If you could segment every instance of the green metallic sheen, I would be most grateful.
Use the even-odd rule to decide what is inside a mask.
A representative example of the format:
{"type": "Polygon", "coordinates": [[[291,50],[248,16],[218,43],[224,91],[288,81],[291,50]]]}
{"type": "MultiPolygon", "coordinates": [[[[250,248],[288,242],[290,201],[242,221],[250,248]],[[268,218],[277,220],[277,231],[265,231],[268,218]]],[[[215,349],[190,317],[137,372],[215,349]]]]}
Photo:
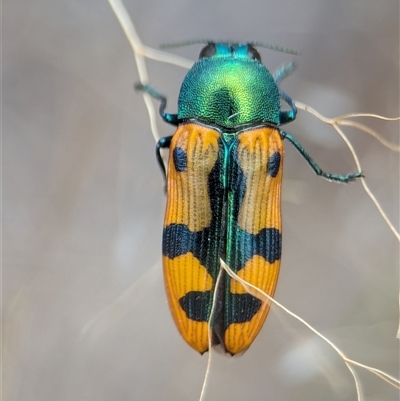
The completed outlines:
{"type": "Polygon", "coordinates": [[[195,63],[184,79],[178,99],[178,120],[195,119],[202,120],[221,127],[232,129],[242,125],[254,124],[267,122],[278,125],[280,121],[280,98],[278,88],[272,76],[262,63],[257,60],[243,57],[236,57],[231,54],[218,54],[208,58],[202,58],[195,63]]]}

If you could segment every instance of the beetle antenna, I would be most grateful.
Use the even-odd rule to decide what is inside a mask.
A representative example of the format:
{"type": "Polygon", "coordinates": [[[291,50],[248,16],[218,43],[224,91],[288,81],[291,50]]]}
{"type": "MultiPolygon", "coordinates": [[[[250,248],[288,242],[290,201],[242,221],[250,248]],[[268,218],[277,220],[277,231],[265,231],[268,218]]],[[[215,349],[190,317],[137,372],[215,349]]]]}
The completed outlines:
{"type": "MultiPolygon", "coordinates": [[[[185,41],[172,43],[162,44],[160,46],[161,49],[168,49],[189,46],[196,44],[224,43],[229,44],[241,43],[242,42],[226,41],[223,40],[219,41],[207,39],[195,39],[193,40],[185,41]]],[[[260,47],[275,51],[281,52],[294,55],[299,55],[300,52],[290,49],[279,46],[272,45],[264,42],[255,41],[247,43],[256,47],[260,47]]],[[[245,42],[242,43],[245,44],[245,42]]]]}
{"type": "Polygon", "coordinates": [[[196,44],[204,44],[215,43],[215,41],[207,39],[196,39],[192,40],[186,41],[171,43],[161,44],[160,47],[162,49],[166,49],[182,47],[189,46],[196,44]]]}
{"type": "Polygon", "coordinates": [[[256,47],[260,47],[268,49],[275,51],[281,52],[294,55],[300,55],[300,52],[291,49],[269,44],[264,42],[260,42],[256,41],[257,42],[250,42],[250,44],[256,47]]]}

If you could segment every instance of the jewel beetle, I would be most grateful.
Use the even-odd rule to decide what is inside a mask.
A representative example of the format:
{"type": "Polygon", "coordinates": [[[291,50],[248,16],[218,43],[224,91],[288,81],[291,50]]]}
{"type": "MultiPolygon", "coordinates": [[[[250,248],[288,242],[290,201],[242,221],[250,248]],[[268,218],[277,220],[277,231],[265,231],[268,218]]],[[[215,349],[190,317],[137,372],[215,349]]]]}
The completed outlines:
{"type": "Polygon", "coordinates": [[[241,278],[273,296],[276,288],[280,267],[282,238],[281,229],[281,192],[283,161],[283,139],[290,141],[317,174],[331,181],[348,182],[362,176],[362,172],[345,175],[325,173],[294,138],[279,127],[295,119],[297,111],[293,100],[277,86],[292,68],[282,68],[273,76],[263,64],[255,45],[250,43],[207,42],[196,61],[185,77],[179,93],[177,114],[165,113],[167,99],[149,85],[137,84],[136,89],[145,91],[160,102],[159,114],[164,121],[177,127],[175,134],[159,139],[156,148],[156,156],[165,177],[167,198],[162,245],[164,278],[168,303],[178,330],[187,343],[200,353],[206,352],[211,344],[221,344],[227,352],[233,355],[245,351],[257,336],[269,312],[270,304],[246,292],[242,285],[224,272],[217,288],[216,280],[221,268],[220,258],[241,278]],[[162,148],[170,148],[167,174],[161,155],[162,148]],[[289,106],[287,110],[281,110],[281,100],[289,106]],[[209,340],[208,323],[213,337],[209,340]],[[213,300],[215,305],[211,316],[213,300]]]}

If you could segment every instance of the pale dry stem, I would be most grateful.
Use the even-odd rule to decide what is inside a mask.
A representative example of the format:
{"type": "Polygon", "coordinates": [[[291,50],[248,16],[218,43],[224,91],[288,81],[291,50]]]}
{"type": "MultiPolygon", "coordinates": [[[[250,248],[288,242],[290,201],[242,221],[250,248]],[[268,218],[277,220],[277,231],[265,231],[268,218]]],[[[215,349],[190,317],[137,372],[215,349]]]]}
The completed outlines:
{"type": "Polygon", "coordinates": [[[354,365],[366,369],[394,387],[400,389],[400,381],[392,376],[378,369],[360,363],[347,357],[336,345],[307,322],[284,306],[259,288],[245,281],[232,271],[222,259],[220,259],[221,265],[228,275],[241,283],[247,292],[254,294],[252,295],[258,294],[257,297],[262,300],[272,302],[280,308],[300,322],[313,332],[334,349],[346,365],[353,377],[355,384],[358,401],[362,401],[362,395],[358,379],[354,370],[351,365],[354,365]]]}

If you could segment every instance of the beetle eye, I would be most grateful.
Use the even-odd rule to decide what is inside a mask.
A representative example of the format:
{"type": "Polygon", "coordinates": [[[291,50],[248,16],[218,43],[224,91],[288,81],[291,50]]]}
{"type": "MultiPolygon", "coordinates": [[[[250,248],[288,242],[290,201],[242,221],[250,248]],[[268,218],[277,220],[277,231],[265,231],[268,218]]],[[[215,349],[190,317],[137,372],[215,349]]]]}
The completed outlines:
{"type": "Polygon", "coordinates": [[[214,43],[210,43],[202,49],[199,55],[199,59],[204,58],[209,58],[215,55],[216,51],[216,48],[214,43]]]}
{"type": "Polygon", "coordinates": [[[250,58],[254,60],[257,60],[261,62],[261,57],[259,53],[253,46],[249,45],[248,47],[248,51],[247,53],[250,58]]]}

